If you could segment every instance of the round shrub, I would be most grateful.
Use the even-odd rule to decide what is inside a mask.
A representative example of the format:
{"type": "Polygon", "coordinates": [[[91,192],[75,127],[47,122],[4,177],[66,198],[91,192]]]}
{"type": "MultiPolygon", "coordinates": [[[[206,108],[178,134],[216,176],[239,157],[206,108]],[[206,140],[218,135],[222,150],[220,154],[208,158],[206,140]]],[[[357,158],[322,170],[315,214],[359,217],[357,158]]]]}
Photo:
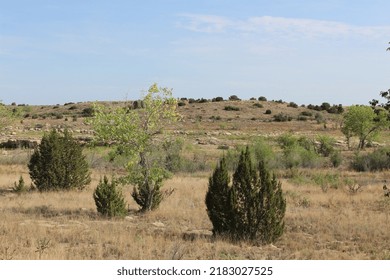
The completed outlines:
{"type": "Polygon", "coordinates": [[[231,95],[229,98],[230,101],[240,101],[241,99],[236,95],[231,95]]]}
{"type": "Polygon", "coordinates": [[[30,176],[35,187],[40,191],[61,190],[82,189],[90,183],[91,179],[88,165],[82,152],[82,147],[75,141],[67,130],[62,134],[61,134],[53,130],[48,134],[44,135],[40,143],[32,155],[28,165],[30,176]]]}

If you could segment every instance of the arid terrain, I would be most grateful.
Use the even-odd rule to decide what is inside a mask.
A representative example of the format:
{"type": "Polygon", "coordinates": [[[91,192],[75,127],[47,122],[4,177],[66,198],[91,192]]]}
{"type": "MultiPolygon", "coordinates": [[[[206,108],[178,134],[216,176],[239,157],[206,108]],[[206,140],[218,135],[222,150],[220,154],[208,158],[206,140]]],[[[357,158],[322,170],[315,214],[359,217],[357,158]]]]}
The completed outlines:
{"type": "MultiPolygon", "coordinates": [[[[25,140],[30,144],[12,149],[4,147],[0,151],[0,259],[270,259],[390,259],[390,198],[383,195],[382,187],[390,172],[355,172],[350,167],[350,161],[356,153],[353,140],[349,150],[341,130],[342,115],[330,113],[279,101],[257,101],[189,102],[185,100],[178,108],[182,118],[175,126],[165,128],[167,133],[183,141],[181,156],[184,162],[182,168],[164,185],[175,189],[174,193],[155,212],[139,215],[137,206],[130,196],[132,186],[123,187],[129,210],[128,216],[123,219],[106,219],[97,213],[92,194],[100,178],[104,175],[123,174],[123,162],[109,162],[106,157],[108,147],[90,147],[89,143],[93,137],[93,130],[84,121],[90,114],[91,103],[72,103],[64,105],[42,106],[12,105],[23,112],[21,119],[7,126],[2,133],[0,142],[8,142],[17,146],[25,140]],[[284,235],[272,245],[253,246],[244,242],[236,244],[211,237],[212,226],[207,214],[204,200],[208,184],[208,179],[222,154],[234,153],[239,147],[250,145],[258,139],[268,142],[277,155],[281,152],[276,140],[285,133],[312,139],[324,135],[335,138],[335,145],[341,154],[342,162],[337,168],[328,163],[314,166],[287,169],[275,164],[275,172],[281,182],[287,202],[284,235]],[[31,184],[27,166],[34,143],[38,143],[44,132],[54,128],[60,130],[68,128],[84,147],[84,152],[92,170],[92,182],[84,191],[78,191],[41,193],[36,191],[18,194],[11,191],[14,184],[22,175],[27,185],[31,184]],[[277,121],[278,116],[289,120],[277,121]]],[[[389,143],[390,135],[387,130],[362,153],[372,151],[389,143]]],[[[124,106],[116,101],[112,106],[124,106]]]]}

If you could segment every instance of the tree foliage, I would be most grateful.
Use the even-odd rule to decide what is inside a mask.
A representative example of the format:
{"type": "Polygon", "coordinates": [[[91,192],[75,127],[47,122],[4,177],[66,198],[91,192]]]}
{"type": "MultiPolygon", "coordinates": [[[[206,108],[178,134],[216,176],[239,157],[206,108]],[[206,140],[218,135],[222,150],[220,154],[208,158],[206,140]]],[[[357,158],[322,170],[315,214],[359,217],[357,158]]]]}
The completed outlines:
{"type": "Polygon", "coordinates": [[[176,111],[177,105],[176,99],[172,97],[172,89],[158,87],[157,84],[153,84],[143,98],[142,101],[143,106],[136,110],[132,106],[128,106],[115,108],[109,108],[97,105],[94,106],[95,117],[90,120],[95,132],[98,140],[115,144],[116,148],[129,158],[127,165],[128,175],[120,179],[123,181],[134,185],[132,196],[140,206],[142,211],[149,211],[157,208],[164,197],[171,192],[162,192],[161,188],[164,180],[170,177],[170,173],[165,166],[165,161],[161,152],[162,148],[162,144],[169,140],[164,135],[164,127],[177,120],[178,116],[176,111]]]}
{"type": "Polygon", "coordinates": [[[41,191],[58,190],[82,189],[90,183],[91,179],[88,165],[82,152],[82,148],[73,138],[67,130],[62,134],[61,134],[53,130],[49,133],[44,135],[39,145],[32,155],[28,165],[30,176],[36,188],[41,191]]]}
{"type": "Polygon", "coordinates": [[[207,208],[207,212],[210,219],[213,225],[213,235],[223,235],[227,233],[232,226],[231,224],[232,220],[230,209],[230,197],[229,176],[225,156],[220,161],[218,166],[215,169],[213,175],[209,179],[209,188],[205,200],[207,208]]]}
{"type": "Polygon", "coordinates": [[[351,137],[355,136],[359,138],[359,143],[358,148],[363,149],[368,141],[370,141],[379,134],[380,131],[389,126],[388,113],[384,110],[373,110],[373,108],[369,106],[351,106],[348,110],[344,115],[343,120],[342,132],[347,138],[348,142],[351,137]]]}
{"type": "Polygon", "coordinates": [[[259,159],[258,166],[253,166],[251,159],[250,149],[247,146],[246,150],[241,152],[239,163],[233,175],[232,186],[228,185],[229,179],[227,173],[226,165],[223,158],[220,163],[209,180],[209,187],[206,197],[206,204],[209,216],[213,224],[213,231],[215,235],[220,235],[227,236],[233,240],[246,240],[255,243],[269,244],[275,241],[283,234],[284,226],[284,218],[286,207],[286,201],[283,195],[280,182],[267,169],[263,161],[259,159]]]}

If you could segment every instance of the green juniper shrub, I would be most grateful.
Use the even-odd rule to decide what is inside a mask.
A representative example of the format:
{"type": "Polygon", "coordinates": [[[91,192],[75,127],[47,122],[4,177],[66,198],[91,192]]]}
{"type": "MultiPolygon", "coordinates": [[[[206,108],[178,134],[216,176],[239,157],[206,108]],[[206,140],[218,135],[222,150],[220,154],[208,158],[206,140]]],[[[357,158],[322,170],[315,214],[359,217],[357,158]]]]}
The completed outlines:
{"type": "Polygon", "coordinates": [[[220,102],[224,101],[223,97],[216,97],[212,99],[212,102],[220,102]]]}
{"type": "Polygon", "coordinates": [[[241,99],[236,95],[231,95],[229,98],[230,101],[240,101],[241,99]]]}
{"type": "Polygon", "coordinates": [[[127,215],[126,203],[125,202],[124,197],[120,189],[117,188],[117,181],[113,178],[110,183],[107,177],[105,175],[102,181],[101,178],[98,185],[94,192],[93,196],[97,210],[101,214],[108,217],[115,217],[117,216],[122,217],[127,215]]]}
{"type": "Polygon", "coordinates": [[[84,117],[93,117],[95,113],[94,108],[92,107],[88,107],[83,109],[81,114],[83,118],[84,117]]]}
{"type": "Polygon", "coordinates": [[[91,182],[89,167],[84,155],[82,153],[82,148],[73,138],[67,130],[62,134],[61,134],[53,130],[51,132],[44,135],[40,143],[32,155],[28,164],[29,173],[33,183],[39,191],[61,190],[82,189],[91,182]]]}
{"type": "Polygon", "coordinates": [[[298,108],[298,105],[294,102],[290,102],[287,106],[287,107],[298,108]]]}
{"type": "Polygon", "coordinates": [[[213,229],[214,235],[226,236],[233,241],[247,241],[256,244],[268,244],[273,242],[279,238],[283,233],[284,229],[284,218],[286,207],[286,201],[283,195],[280,182],[268,170],[262,160],[259,160],[257,166],[252,164],[252,156],[248,146],[245,150],[241,152],[238,165],[234,173],[233,178],[232,185],[229,187],[229,178],[224,158],[222,159],[209,180],[209,187],[206,197],[206,204],[209,216],[213,225],[213,229]]]}
{"type": "Polygon", "coordinates": [[[213,225],[213,235],[224,235],[228,234],[232,226],[231,214],[229,211],[231,210],[230,205],[230,197],[229,176],[225,156],[220,161],[218,166],[215,169],[212,176],[209,179],[209,188],[205,200],[207,208],[207,213],[213,225]]]}

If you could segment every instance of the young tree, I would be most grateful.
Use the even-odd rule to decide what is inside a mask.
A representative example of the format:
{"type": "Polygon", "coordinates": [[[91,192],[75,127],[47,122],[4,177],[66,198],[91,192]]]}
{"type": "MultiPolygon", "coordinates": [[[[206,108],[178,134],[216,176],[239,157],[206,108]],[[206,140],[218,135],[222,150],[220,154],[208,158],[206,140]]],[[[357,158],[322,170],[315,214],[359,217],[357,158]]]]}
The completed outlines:
{"type": "Polygon", "coordinates": [[[110,184],[108,179],[105,175],[102,181],[102,178],[94,192],[93,196],[97,210],[101,214],[108,217],[112,217],[117,216],[122,217],[126,215],[127,211],[125,201],[122,193],[117,187],[117,182],[113,178],[110,184]]]}
{"type": "Polygon", "coordinates": [[[115,143],[117,149],[130,158],[127,164],[128,175],[121,180],[125,181],[134,185],[132,196],[140,206],[142,211],[148,211],[156,209],[165,196],[169,195],[171,192],[161,190],[163,181],[170,177],[170,173],[164,164],[166,160],[162,159],[161,145],[168,140],[164,135],[163,127],[179,119],[176,111],[177,105],[176,99],[172,97],[172,89],[158,87],[157,84],[153,84],[145,95],[142,100],[143,105],[138,109],[133,109],[133,106],[129,107],[109,108],[97,105],[94,107],[95,117],[90,120],[95,132],[98,140],[102,141],[115,143]]]}
{"type": "Polygon", "coordinates": [[[380,131],[389,126],[388,114],[384,109],[375,111],[372,107],[368,106],[351,106],[348,110],[344,115],[342,131],[349,141],[351,136],[357,136],[359,139],[359,144],[358,149],[364,149],[367,142],[371,140],[378,135],[380,131]]]}
{"type": "Polygon", "coordinates": [[[82,189],[90,183],[91,179],[88,165],[82,152],[82,148],[72,137],[70,133],[66,130],[62,135],[54,130],[52,130],[49,134],[45,134],[42,139],[40,144],[32,155],[28,165],[30,176],[36,188],[41,191],[58,190],[82,189]]]}
{"type": "Polygon", "coordinates": [[[229,177],[225,157],[223,157],[214,171],[213,175],[209,179],[209,183],[205,201],[206,202],[207,210],[208,215],[213,225],[213,235],[223,235],[227,233],[231,227],[231,213],[229,212],[230,206],[230,196],[229,177]]]}

